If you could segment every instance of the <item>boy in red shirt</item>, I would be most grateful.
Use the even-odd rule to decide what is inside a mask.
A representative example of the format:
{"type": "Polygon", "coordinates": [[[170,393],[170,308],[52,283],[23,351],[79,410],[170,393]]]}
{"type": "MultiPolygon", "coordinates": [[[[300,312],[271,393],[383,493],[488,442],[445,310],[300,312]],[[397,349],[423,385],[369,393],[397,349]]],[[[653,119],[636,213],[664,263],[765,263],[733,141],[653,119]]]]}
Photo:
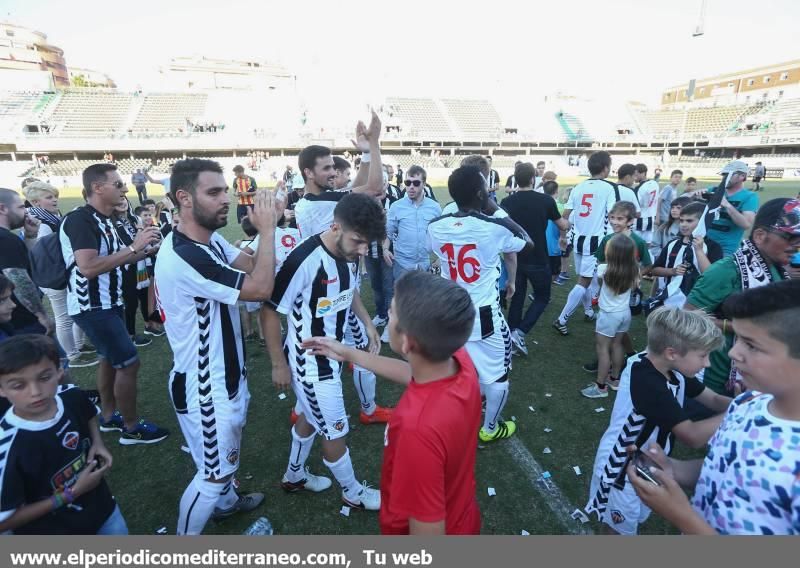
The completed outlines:
{"type": "Polygon", "coordinates": [[[393,381],[408,385],[393,413],[386,431],[381,483],[380,529],[382,534],[438,535],[445,534],[478,534],[480,530],[480,513],[476,496],[475,465],[477,442],[474,435],[481,423],[481,401],[477,373],[464,347],[472,329],[475,313],[469,294],[454,282],[425,272],[415,271],[406,274],[395,283],[395,292],[389,313],[390,347],[407,361],[372,354],[347,347],[329,338],[313,336],[303,344],[315,354],[357,364],[393,381]]]}

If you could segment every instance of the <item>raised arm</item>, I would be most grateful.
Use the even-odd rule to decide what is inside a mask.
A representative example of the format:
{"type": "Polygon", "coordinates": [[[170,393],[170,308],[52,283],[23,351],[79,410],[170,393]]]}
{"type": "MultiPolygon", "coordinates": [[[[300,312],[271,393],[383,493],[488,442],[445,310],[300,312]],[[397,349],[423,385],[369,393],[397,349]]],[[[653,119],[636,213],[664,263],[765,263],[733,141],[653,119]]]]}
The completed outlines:
{"type": "Polygon", "coordinates": [[[367,165],[362,161],[362,165],[353,184],[352,192],[357,193],[365,193],[375,196],[380,196],[384,193],[383,170],[379,143],[382,125],[377,113],[373,110],[369,128],[363,128],[363,123],[359,122],[357,129],[357,140],[356,146],[363,152],[367,151],[370,155],[370,161],[366,172],[361,172],[367,165]]]}

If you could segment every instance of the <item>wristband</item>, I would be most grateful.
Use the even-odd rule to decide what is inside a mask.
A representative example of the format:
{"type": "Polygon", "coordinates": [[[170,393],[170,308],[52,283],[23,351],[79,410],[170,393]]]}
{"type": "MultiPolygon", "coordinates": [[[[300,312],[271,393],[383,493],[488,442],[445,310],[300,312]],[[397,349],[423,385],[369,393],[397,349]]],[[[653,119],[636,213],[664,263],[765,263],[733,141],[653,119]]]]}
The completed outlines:
{"type": "Polygon", "coordinates": [[[75,500],[75,496],[71,489],[72,488],[66,487],[63,491],[63,495],[66,503],[68,504],[72,504],[75,500]]]}
{"type": "Polygon", "coordinates": [[[370,163],[371,157],[371,153],[369,152],[363,152],[361,155],[361,163],[370,163]]]}
{"type": "Polygon", "coordinates": [[[62,507],[65,503],[64,498],[63,500],[63,495],[61,492],[57,492],[52,496],[54,507],[54,509],[58,509],[62,507]]]}
{"type": "Polygon", "coordinates": [[[137,253],[136,249],[132,246],[134,245],[130,245],[127,247],[131,252],[132,254],[136,255],[137,253]]]}
{"type": "Polygon", "coordinates": [[[723,330],[722,328],[723,334],[727,334],[727,320],[725,319],[724,318],[722,322],[723,324],[723,330]]]}

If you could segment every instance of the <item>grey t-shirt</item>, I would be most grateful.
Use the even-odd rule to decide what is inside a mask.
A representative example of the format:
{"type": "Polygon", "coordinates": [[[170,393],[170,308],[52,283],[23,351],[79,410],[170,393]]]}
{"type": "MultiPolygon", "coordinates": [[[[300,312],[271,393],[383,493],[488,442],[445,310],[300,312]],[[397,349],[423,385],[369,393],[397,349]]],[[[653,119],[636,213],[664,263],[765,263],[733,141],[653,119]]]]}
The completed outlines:
{"type": "Polygon", "coordinates": [[[677,197],[677,193],[674,187],[668,184],[661,189],[660,198],[661,200],[659,208],[659,219],[661,223],[666,222],[670,216],[671,202],[677,197]]]}

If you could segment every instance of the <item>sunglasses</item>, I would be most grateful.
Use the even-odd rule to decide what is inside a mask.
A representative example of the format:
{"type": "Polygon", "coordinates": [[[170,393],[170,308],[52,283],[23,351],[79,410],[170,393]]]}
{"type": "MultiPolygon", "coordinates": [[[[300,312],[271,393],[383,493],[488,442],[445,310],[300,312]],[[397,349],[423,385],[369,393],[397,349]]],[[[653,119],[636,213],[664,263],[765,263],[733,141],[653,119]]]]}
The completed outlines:
{"type": "Polygon", "coordinates": [[[766,231],[771,234],[775,235],[781,238],[787,242],[793,245],[800,245],[800,236],[795,235],[791,235],[782,231],[771,228],[767,228],[766,231]]]}
{"type": "Polygon", "coordinates": [[[118,181],[114,182],[104,182],[100,184],[102,185],[107,184],[111,185],[117,189],[121,189],[125,187],[126,187],[126,183],[122,181],[118,181]]]}
{"type": "Polygon", "coordinates": [[[409,180],[408,179],[404,180],[405,187],[409,187],[413,185],[414,187],[418,187],[422,184],[422,180],[409,180]]]}

